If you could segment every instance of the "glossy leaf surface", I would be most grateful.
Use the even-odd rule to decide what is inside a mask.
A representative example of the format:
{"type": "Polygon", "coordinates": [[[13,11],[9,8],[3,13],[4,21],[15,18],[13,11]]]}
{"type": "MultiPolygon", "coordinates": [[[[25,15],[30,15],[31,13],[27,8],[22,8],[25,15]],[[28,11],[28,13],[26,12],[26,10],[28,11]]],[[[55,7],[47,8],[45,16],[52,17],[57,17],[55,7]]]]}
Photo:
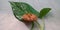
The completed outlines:
{"type": "Polygon", "coordinates": [[[39,16],[39,18],[43,18],[51,9],[52,8],[44,8],[40,11],[39,16]]]}
{"type": "Polygon", "coordinates": [[[23,14],[24,15],[26,13],[31,13],[36,15],[37,17],[39,14],[40,13],[33,8],[33,7],[26,3],[22,2],[10,2],[13,12],[16,18],[20,20],[23,14]]]}

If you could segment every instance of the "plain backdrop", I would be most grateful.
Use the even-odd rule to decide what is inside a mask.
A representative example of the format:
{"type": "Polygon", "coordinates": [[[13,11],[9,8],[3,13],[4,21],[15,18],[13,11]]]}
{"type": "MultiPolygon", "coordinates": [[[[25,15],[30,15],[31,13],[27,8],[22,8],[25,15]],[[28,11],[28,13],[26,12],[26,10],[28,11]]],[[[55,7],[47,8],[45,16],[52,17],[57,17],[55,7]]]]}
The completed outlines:
{"type": "MultiPolygon", "coordinates": [[[[45,30],[60,30],[60,0],[0,0],[0,30],[29,30],[29,28],[22,22],[17,20],[14,16],[12,12],[11,6],[10,5],[8,1],[14,1],[18,2],[16,1],[21,2],[25,2],[29,4],[35,9],[38,11],[39,11],[43,8],[48,8],[48,7],[53,9],[48,13],[44,19],[45,21],[45,30]]],[[[38,22],[40,23],[40,19],[38,22]]],[[[38,30],[36,28],[33,29],[38,30]]]]}

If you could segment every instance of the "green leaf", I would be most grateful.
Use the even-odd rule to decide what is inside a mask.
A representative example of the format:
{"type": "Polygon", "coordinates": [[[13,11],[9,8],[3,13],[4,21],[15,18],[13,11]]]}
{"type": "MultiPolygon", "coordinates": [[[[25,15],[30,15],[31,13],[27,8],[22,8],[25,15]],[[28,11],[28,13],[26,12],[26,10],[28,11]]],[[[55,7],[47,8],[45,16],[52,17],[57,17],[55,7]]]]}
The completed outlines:
{"type": "Polygon", "coordinates": [[[51,9],[52,8],[44,8],[40,11],[39,16],[39,18],[43,18],[51,9]]]}
{"type": "Polygon", "coordinates": [[[23,15],[27,13],[31,13],[36,15],[37,17],[39,14],[38,10],[37,12],[34,8],[31,8],[33,7],[28,4],[24,2],[10,2],[12,8],[13,14],[14,14],[16,18],[20,20],[23,15]]]}

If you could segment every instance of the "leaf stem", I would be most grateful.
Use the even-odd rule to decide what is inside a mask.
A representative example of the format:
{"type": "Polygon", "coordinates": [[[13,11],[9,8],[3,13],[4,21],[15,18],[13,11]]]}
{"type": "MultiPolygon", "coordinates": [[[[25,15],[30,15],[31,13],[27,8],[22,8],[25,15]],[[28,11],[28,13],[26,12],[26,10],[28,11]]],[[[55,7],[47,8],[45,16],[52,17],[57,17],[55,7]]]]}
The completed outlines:
{"type": "Polygon", "coordinates": [[[42,24],[40,24],[36,21],[35,21],[37,24],[39,28],[39,30],[44,30],[45,22],[42,18],[42,24]]]}
{"type": "Polygon", "coordinates": [[[44,30],[45,28],[45,22],[42,18],[42,22],[40,30],[44,30]]]}
{"type": "Polygon", "coordinates": [[[32,22],[32,25],[31,30],[33,30],[34,24],[34,22],[32,22]]]}
{"type": "Polygon", "coordinates": [[[39,30],[40,30],[41,26],[40,28],[41,25],[36,21],[35,22],[39,28],[39,30]]]}

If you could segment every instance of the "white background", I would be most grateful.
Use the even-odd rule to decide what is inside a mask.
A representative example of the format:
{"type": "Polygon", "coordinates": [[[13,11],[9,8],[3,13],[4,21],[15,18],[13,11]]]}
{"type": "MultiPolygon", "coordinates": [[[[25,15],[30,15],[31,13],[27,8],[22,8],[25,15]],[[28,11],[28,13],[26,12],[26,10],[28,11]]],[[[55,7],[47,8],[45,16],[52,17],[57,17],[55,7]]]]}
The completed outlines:
{"type": "Polygon", "coordinates": [[[60,0],[0,0],[0,30],[28,30],[28,27],[23,23],[17,20],[14,16],[12,12],[12,10],[10,5],[8,1],[20,1],[18,2],[22,1],[25,2],[29,4],[33,7],[38,11],[39,11],[43,8],[48,8],[48,7],[53,9],[51,10],[50,13],[49,12],[44,20],[45,20],[45,28],[46,26],[45,30],[60,30],[60,0]]]}

